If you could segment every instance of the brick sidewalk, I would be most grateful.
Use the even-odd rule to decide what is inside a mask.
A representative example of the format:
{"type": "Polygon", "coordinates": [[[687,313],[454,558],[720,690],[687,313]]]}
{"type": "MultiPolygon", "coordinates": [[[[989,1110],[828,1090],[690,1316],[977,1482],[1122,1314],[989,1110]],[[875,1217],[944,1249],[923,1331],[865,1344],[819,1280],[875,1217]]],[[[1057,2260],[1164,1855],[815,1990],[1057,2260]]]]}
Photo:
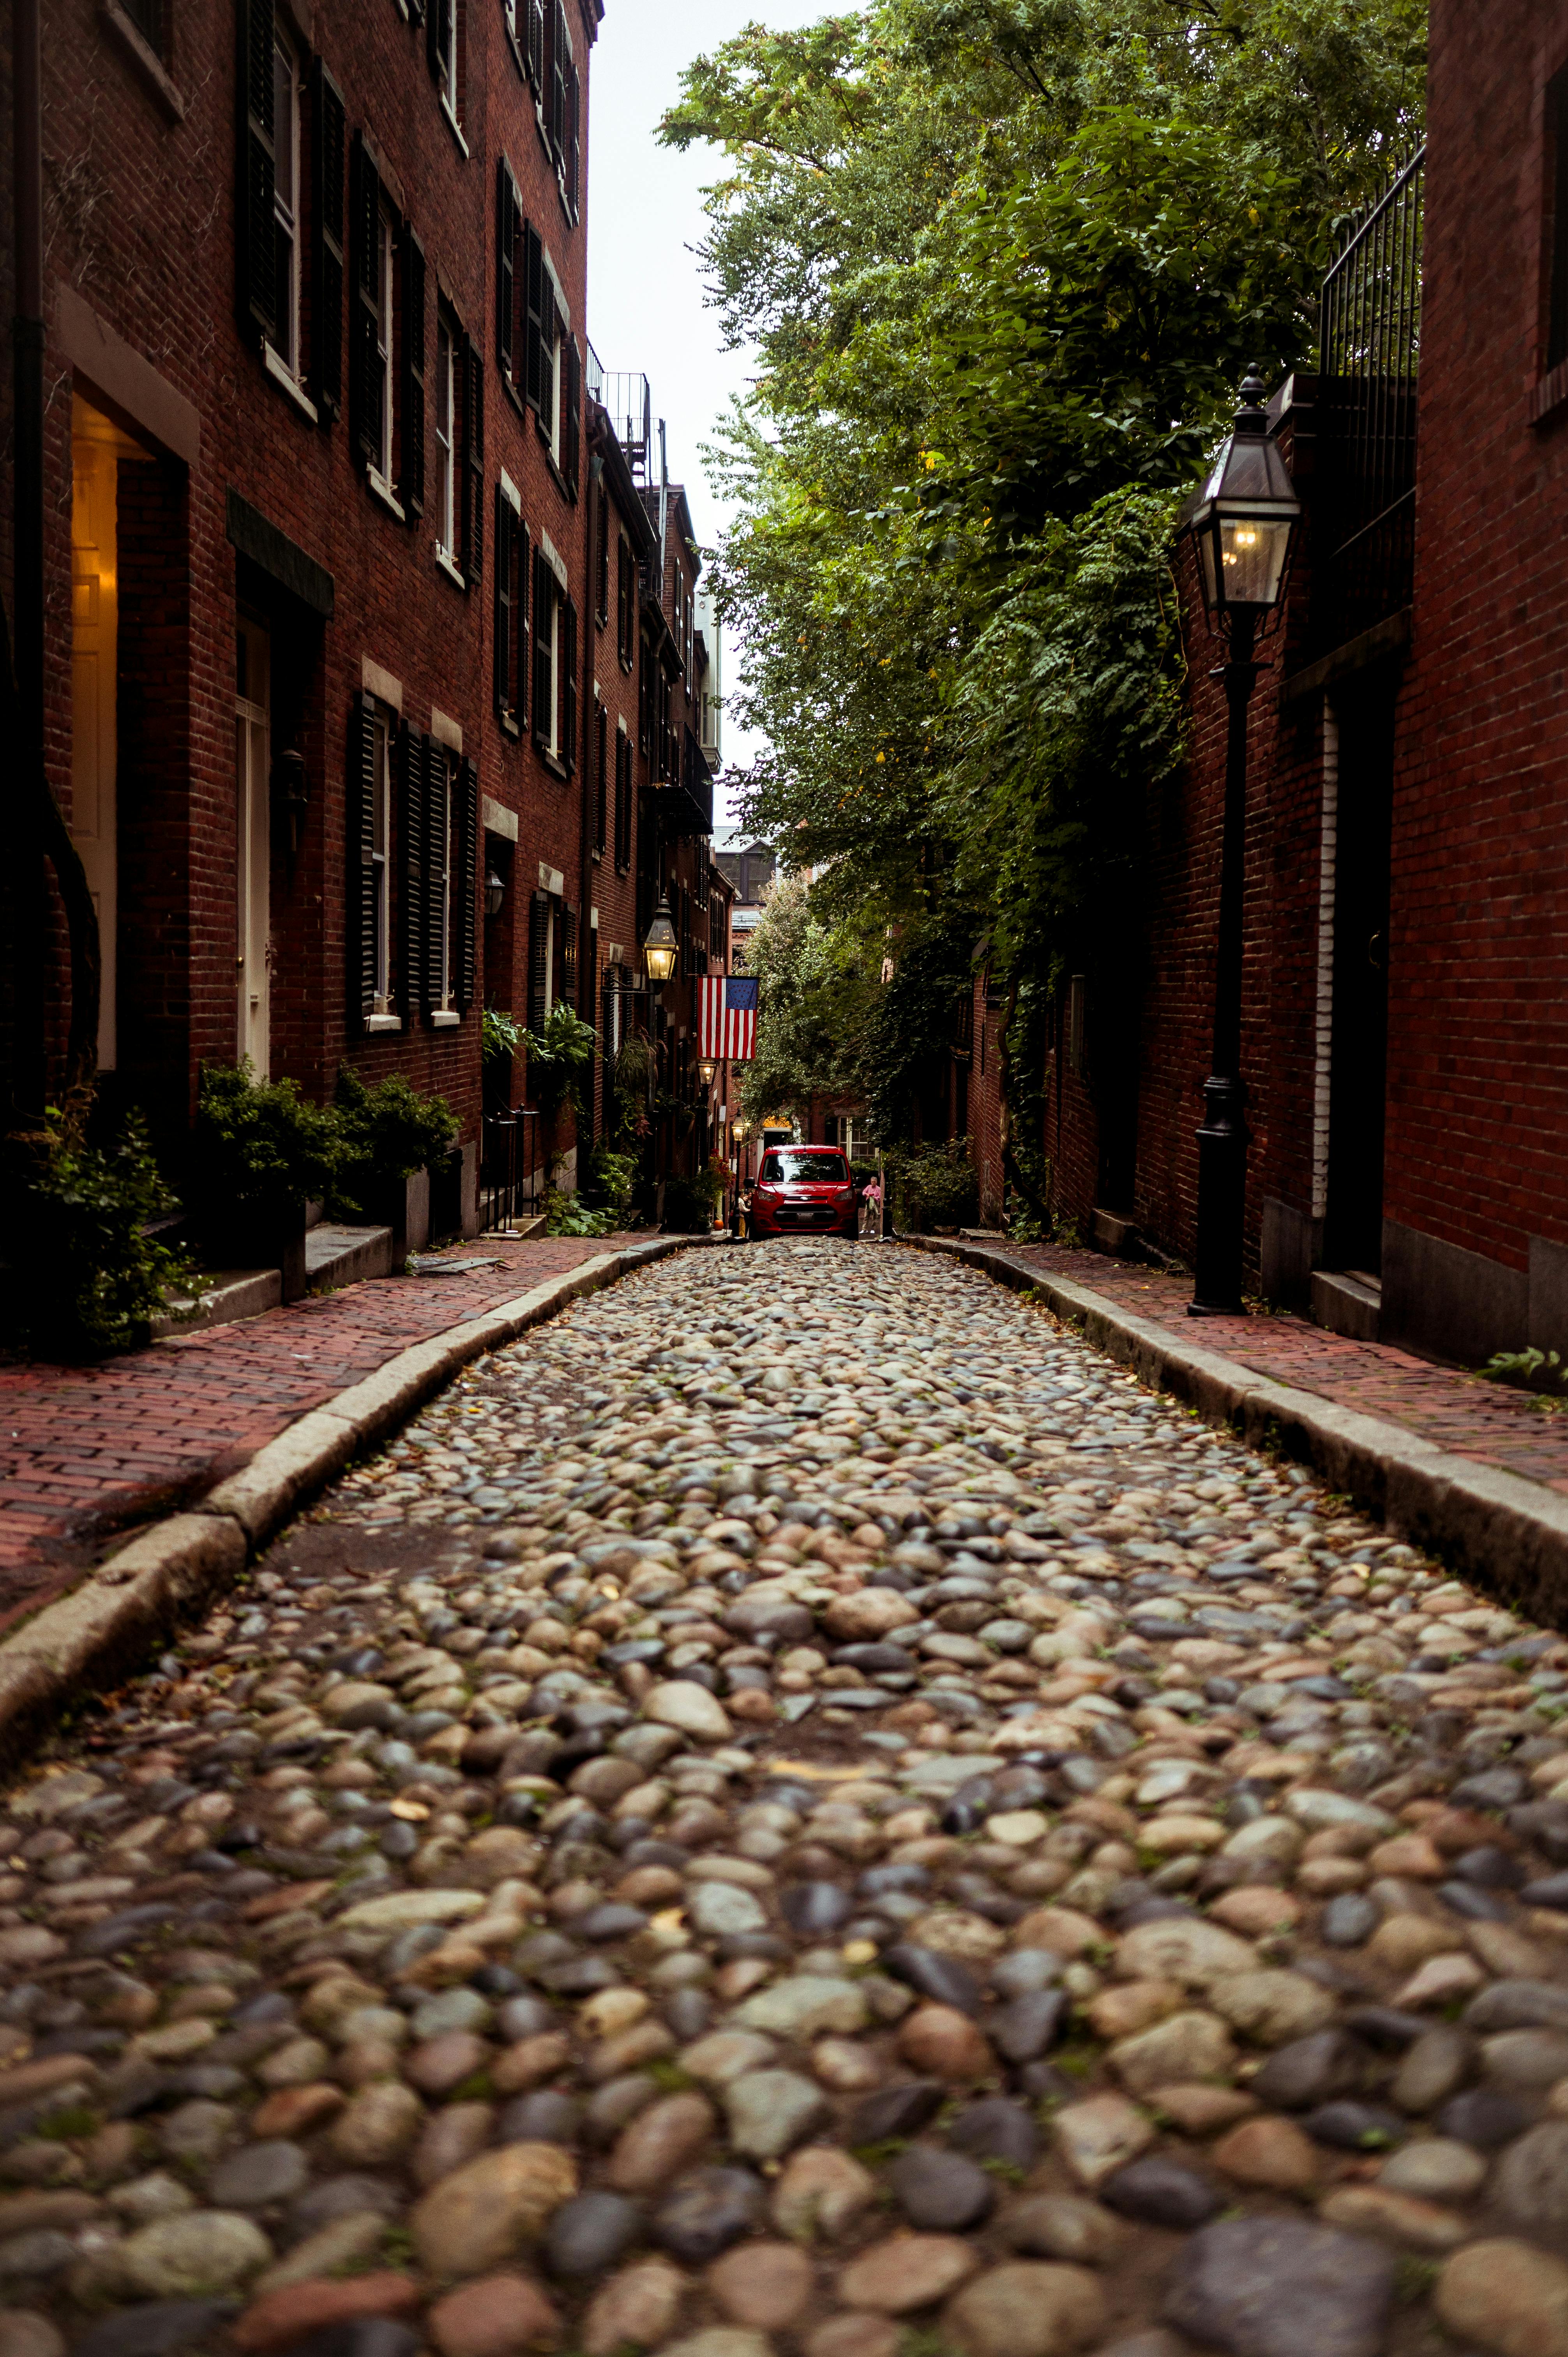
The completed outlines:
{"type": "Polygon", "coordinates": [[[362,1283],[236,1323],[161,1341],[146,1350],[88,1368],[34,1363],[0,1367],[0,1629],[62,1587],[92,1555],[104,1534],[171,1510],[234,1471],[288,1425],[379,1368],[399,1351],[574,1269],[596,1255],[650,1239],[644,1234],[584,1239],[542,1237],[510,1244],[488,1236],[450,1249],[446,1258],[493,1257],[502,1265],[441,1278],[392,1277],[362,1283]]]}
{"type": "Polygon", "coordinates": [[[1000,1246],[1014,1262],[1086,1286],[1129,1312],[1165,1327],[1186,1341],[1229,1358],[1256,1372],[1328,1399],[1340,1406],[1397,1424],[1445,1449],[1568,1493],[1568,1414],[1544,1413],[1527,1394],[1485,1381],[1472,1372],[1424,1360],[1391,1345],[1358,1343],[1288,1314],[1191,1318],[1186,1314],[1193,1282],[1086,1251],[1040,1244],[1000,1246]]]}

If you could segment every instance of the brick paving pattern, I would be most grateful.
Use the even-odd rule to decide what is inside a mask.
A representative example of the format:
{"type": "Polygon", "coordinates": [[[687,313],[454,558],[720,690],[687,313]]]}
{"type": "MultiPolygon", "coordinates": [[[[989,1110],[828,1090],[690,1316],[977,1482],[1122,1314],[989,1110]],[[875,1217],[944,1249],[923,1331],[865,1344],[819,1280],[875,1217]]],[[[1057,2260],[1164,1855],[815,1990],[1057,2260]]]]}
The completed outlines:
{"type": "Polygon", "coordinates": [[[648,1238],[540,1238],[510,1243],[487,1237],[451,1250],[445,1257],[493,1259],[500,1265],[441,1278],[391,1278],[366,1282],[231,1324],[166,1340],[99,1366],[0,1365],[0,1630],[60,1584],[60,1573],[79,1568],[86,1546],[108,1532],[172,1509],[231,1474],[284,1428],[412,1345],[490,1309],[596,1255],[648,1238]]]}
{"type": "Polygon", "coordinates": [[[1122,1308],[1268,1377],[1330,1399],[1338,1405],[1397,1424],[1457,1454],[1568,1492],[1568,1416],[1546,1412],[1528,1395],[1390,1345],[1359,1343],[1284,1313],[1190,1319],[1186,1312],[1192,1281],[1084,1251],[1038,1244],[1009,1247],[1009,1258],[1044,1272],[1088,1286],[1122,1308]]]}

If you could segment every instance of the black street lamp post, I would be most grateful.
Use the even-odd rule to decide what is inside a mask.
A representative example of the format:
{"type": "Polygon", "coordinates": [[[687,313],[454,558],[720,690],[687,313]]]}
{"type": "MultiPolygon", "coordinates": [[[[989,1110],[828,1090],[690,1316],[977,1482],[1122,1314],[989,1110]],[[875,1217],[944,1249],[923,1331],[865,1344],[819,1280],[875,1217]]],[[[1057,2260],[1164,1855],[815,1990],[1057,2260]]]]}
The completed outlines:
{"type": "Polygon", "coordinates": [[[1206,481],[1188,504],[1185,521],[1197,544],[1209,628],[1227,641],[1228,658],[1213,675],[1224,680],[1228,720],[1211,1067],[1205,1087],[1205,1116],[1197,1130],[1198,1179],[1195,1289],[1189,1315],[1234,1314],[1240,1310],[1247,1144],[1240,1060],[1249,708],[1261,665],[1256,659],[1257,641],[1280,607],[1299,503],[1261,404],[1263,383],[1251,373],[1243,384],[1233,429],[1206,481]]]}

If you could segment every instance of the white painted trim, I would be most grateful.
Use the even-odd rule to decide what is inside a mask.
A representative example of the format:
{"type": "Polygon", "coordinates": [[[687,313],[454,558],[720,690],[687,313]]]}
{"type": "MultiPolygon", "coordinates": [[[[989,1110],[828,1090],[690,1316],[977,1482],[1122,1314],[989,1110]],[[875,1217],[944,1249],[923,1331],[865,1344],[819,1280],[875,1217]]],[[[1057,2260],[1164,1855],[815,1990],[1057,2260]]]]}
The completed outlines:
{"type": "Polygon", "coordinates": [[[438,568],[466,595],[468,587],[468,583],[464,574],[452,560],[438,541],[434,547],[435,557],[438,568]]]}
{"type": "Polygon", "coordinates": [[[455,1028],[461,1023],[462,1017],[456,1009],[438,1009],[432,1012],[429,1020],[434,1028],[455,1028]]]}
{"type": "Polygon", "coordinates": [[[499,485],[502,495],[516,513],[521,516],[521,493],[507,470],[503,466],[499,475],[499,485]]]}
{"type": "Polygon", "coordinates": [[[401,681],[367,656],[361,660],[361,683],[363,690],[387,705],[401,716],[403,708],[403,686],[401,681]]]}
{"type": "Polygon", "coordinates": [[[566,567],[554,547],[548,533],[541,529],[539,540],[539,547],[547,564],[555,576],[563,592],[569,592],[569,580],[566,567]]]}
{"type": "Polygon", "coordinates": [[[501,839],[516,843],[519,835],[519,815],[487,794],[482,797],[482,820],[483,829],[501,839]]]}
{"type": "Polygon", "coordinates": [[[319,412],[270,341],[263,341],[263,355],[265,370],[270,378],[276,382],[312,425],[319,423],[319,412]]]}
{"type": "Polygon", "coordinates": [[[367,1018],[367,1029],[371,1034],[390,1033],[401,1033],[403,1028],[401,1017],[389,1014],[373,1014],[367,1018]]]}
{"type": "Polygon", "coordinates": [[[453,719],[433,705],[431,716],[431,735],[461,757],[463,749],[463,737],[461,726],[453,719]]]}

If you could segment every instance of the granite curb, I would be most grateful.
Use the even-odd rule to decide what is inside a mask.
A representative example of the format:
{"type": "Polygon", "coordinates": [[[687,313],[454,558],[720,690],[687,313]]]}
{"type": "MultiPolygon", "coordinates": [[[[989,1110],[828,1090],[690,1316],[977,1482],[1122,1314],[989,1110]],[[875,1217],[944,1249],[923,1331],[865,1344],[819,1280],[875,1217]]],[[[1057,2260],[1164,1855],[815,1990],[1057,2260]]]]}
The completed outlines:
{"type": "Polygon", "coordinates": [[[914,1248],[954,1257],[1015,1290],[1036,1293],[1059,1318],[1153,1389],[1164,1392],[1242,1439],[1308,1466],[1330,1487],[1380,1516],[1389,1529],[1548,1626],[1559,1625],[1568,1596],[1568,1499],[1527,1479],[1449,1450],[1394,1423],[1337,1405],[1323,1395],[1278,1382],[1124,1309],[1084,1285],[1043,1271],[993,1247],[908,1234],[899,1240],[914,1248]]]}
{"type": "Polygon", "coordinates": [[[381,1442],[472,1360],[515,1340],[578,1298],[671,1254],[711,1240],[685,1236],[660,1238],[596,1257],[511,1299],[393,1355],[384,1365],[290,1425],[193,1505],[160,1520],[116,1549],[73,1587],[0,1641],[0,1763],[14,1760],[90,1692],[106,1690],[131,1673],[152,1647],[233,1581],[271,1537],[363,1448],[381,1442]]]}

